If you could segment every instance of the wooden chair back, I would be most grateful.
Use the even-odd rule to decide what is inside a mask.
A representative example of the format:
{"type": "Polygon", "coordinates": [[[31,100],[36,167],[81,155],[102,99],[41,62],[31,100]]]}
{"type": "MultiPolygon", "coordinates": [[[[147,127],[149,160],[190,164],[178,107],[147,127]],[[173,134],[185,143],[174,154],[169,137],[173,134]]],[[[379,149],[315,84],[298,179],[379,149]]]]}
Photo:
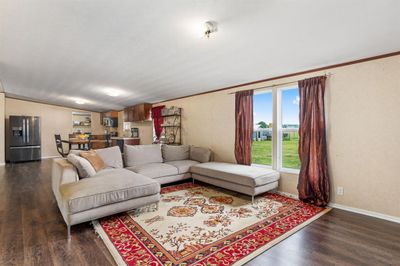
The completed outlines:
{"type": "Polygon", "coordinates": [[[55,134],[55,138],[56,146],[58,153],[63,157],[65,157],[69,154],[64,152],[63,143],[64,142],[61,138],[61,135],[59,134],[55,134]]]}

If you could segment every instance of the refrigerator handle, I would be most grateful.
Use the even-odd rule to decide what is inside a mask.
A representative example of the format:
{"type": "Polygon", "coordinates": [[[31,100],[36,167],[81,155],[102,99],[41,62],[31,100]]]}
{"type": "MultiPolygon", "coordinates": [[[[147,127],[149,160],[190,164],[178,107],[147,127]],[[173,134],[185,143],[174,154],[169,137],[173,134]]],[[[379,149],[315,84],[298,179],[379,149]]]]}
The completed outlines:
{"type": "Polygon", "coordinates": [[[25,120],[23,117],[22,122],[22,132],[23,142],[25,143],[26,142],[25,139],[26,131],[25,124],[25,120]]]}
{"type": "Polygon", "coordinates": [[[27,131],[27,143],[31,142],[30,141],[30,119],[28,119],[30,118],[26,119],[27,125],[26,127],[27,131]]]}

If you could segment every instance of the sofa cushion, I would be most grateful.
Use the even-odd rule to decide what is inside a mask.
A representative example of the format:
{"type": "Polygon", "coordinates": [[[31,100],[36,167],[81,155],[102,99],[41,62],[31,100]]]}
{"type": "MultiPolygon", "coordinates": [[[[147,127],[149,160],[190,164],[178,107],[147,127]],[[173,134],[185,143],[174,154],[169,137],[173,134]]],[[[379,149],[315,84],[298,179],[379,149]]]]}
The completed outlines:
{"type": "Polygon", "coordinates": [[[178,174],[178,169],[174,166],[164,163],[147,163],[149,164],[144,164],[128,167],[126,169],[130,170],[136,173],[138,173],[151,178],[157,178],[165,176],[175,175],[178,174]]]}
{"type": "Polygon", "coordinates": [[[251,187],[264,185],[279,180],[279,172],[271,169],[259,167],[242,165],[228,163],[211,162],[194,165],[190,168],[192,173],[224,180],[230,182],[240,184],[251,187]]]}
{"type": "Polygon", "coordinates": [[[161,149],[160,145],[156,144],[154,145],[125,145],[124,148],[125,163],[127,167],[129,167],[142,164],[151,163],[162,163],[163,161],[162,156],[161,149]]]}
{"type": "Polygon", "coordinates": [[[111,147],[102,149],[97,149],[96,152],[103,160],[105,164],[106,167],[117,168],[123,168],[123,165],[122,154],[119,147],[117,146],[113,146],[115,147],[111,147]]]}
{"type": "Polygon", "coordinates": [[[139,174],[134,173],[125,169],[115,169],[111,171],[104,171],[100,172],[91,178],[83,179],[78,182],[64,184],[60,186],[60,191],[63,202],[63,207],[68,213],[72,214],[107,205],[132,199],[156,194],[160,192],[160,187],[159,183],[149,178],[139,174]]]}
{"type": "Polygon", "coordinates": [[[68,153],[67,159],[71,164],[75,166],[78,172],[79,177],[81,178],[85,178],[93,176],[96,174],[96,171],[89,161],[84,158],[74,154],[70,153],[69,155],[68,153]]]}
{"type": "Polygon", "coordinates": [[[178,145],[180,146],[174,145],[167,145],[165,144],[161,146],[162,152],[162,156],[164,160],[164,162],[174,161],[185,160],[189,159],[189,155],[190,147],[189,145],[178,145]]]}
{"type": "Polygon", "coordinates": [[[190,160],[192,160],[197,161],[202,163],[209,162],[211,159],[211,154],[212,154],[211,150],[207,148],[191,146],[190,149],[190,160]]]}
{"type": "Polygon", "coordinates": [[[198,161],[188,160],[180,160],[178,161],[170,161],[165,163],[165,164],[169,164],[176,167],[178,169],[178,173],[181,174],[187,173],[190,172],[191,165],[192,166],[200,163],[198,161]]]}

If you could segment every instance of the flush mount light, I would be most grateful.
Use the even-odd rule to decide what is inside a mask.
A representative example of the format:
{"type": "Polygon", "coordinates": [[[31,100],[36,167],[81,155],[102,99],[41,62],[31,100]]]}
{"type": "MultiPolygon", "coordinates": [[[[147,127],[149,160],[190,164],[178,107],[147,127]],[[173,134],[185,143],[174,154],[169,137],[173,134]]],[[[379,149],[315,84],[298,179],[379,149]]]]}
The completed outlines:
{"type": "Polygon", "coordinates": [[[204,23],[205,27],[205,30],[204,35],[208,38],[210,38],[210,34],[213,33],[217,32],[218,31],[217,22],[213,21],[208,21],[204,23]]]}
{"type": "Polygon", "coordinates": [[[123,93],[120,90],[111,88],[108,88],[104,90],[105,94],[111,97],[117,97],[121,95],[123,93]]]}
{"type": "Polygon", "coordinates": [[[75,99],[75,103],[81,105],[86,103],[87,102],[81,99],[77,99],[76,101],[75,99]]]}

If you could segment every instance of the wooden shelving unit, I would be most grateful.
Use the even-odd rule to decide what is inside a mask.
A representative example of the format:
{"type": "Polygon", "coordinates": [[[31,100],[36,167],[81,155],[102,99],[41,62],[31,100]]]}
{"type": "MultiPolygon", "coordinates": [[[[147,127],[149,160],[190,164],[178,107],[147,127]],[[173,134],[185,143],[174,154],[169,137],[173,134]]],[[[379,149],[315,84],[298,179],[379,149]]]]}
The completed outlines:
{"type": "Polygon", "coordinates": [[[182,110],[183,109],[179,108],[179,113],[177,114],[171,114],[163,115],[164,121],[163,125],[162,125],[165,138],[163,142],[170,145],[182,145],[181,120],[182,110]],[[179,139],[176,138],[179,136],[179,139]]]}

